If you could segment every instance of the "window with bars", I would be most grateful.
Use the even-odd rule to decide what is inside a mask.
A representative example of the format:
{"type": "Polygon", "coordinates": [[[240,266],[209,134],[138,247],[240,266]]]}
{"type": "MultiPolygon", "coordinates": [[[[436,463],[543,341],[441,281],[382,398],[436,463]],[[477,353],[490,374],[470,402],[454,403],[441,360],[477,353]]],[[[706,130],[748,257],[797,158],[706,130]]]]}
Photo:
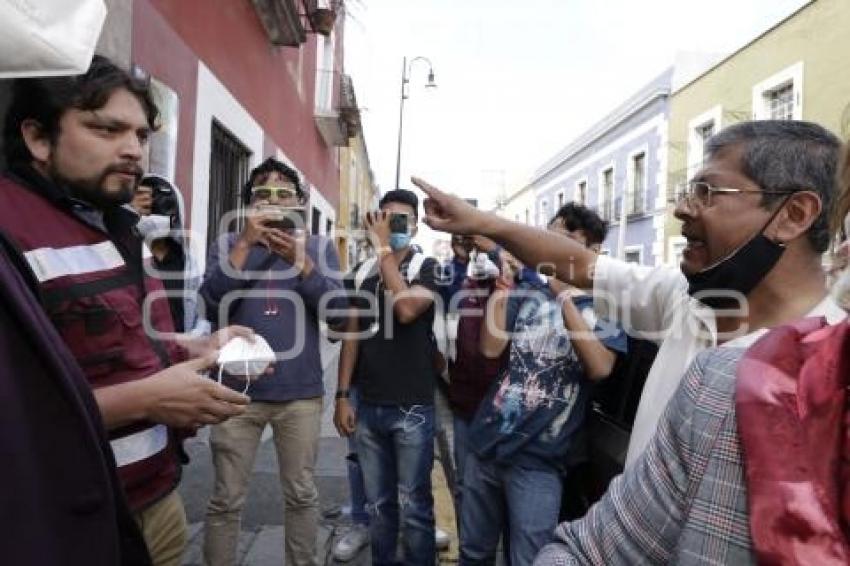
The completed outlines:
{"type": "Polygon", "coordinates": [[[693,127],[689,136],[688,161],[689,163],[687,177],[693,176],[702,165],[704,160],[705,147],[708,139],[714,135],[716,128],[716,121],[712,119],[693,127]]]}
{"type": "Polygon", "coordinates": [[[353,203],[351,207],[350,220],[350,224],[349,228],[353,230],[360,228],[361,218],[359,206],[357,203],[353,203]]]}
{"type": "Polygon", "coordinates": [[[769,118],[777,120],[792,120],[794,115],[794,91],[792,82],[775,89],[765,92],[764,96],[769,118]]]}
{"type": "Polygon", "coordinates": [[[714,134],[715,124],[713,120],[703,124],[699,126],[695,129],[697,136],[703,147],[704,147],[706,141],[714,134]]]}
{"type": "Polygon", "coordinates": [[[585,205],[587,201],[587,181],[580,181],[577,186],[577,193],[576,197],[579,204],[585,205]]]}
{"type": "MultiPolygon", "coordinates": [[[[214,119],[211,125],[211,142],[207,239],[208,244],[214,242],[221,233],[221,221],[226,213],[239,208],[242,188],[248,180],[251,151],[214,119]]],[[[236,230],[239,226],[233,224],[224,227],[225,231],[236,230]]]]}
{"type": "Polygon", "coordinates": [[[546,200],[542,200],[540,205],[539,212],[539,216],[537,225],[541,227],[545,226],[547,224],[549,217],[548,203],[546,200]]]}
{"type": "Polygon", "coordinates": [[[642,264],[642,252],[640,248],[625,248],[624,259],[628,263],[642,264]]]}
{"type": "Polygon", "coordinates": [[[557,194],[557,208],[560,209],[564,204],[564,192],[562,191],[557,194]]]}
{"type": "Polygon", "coordinates": [[[632,157],[632,184],[630,193],[628,196],[627,207],[627,214],[631,215],[644,213],[645,192],[646,188],[645,184],[646,170],[645,172],[646,159],[645,153],[640,153],[632,157]]]}
{"type": "Polygon", "coordinates": [[[614,196],[614,172],[613,168],[608,168],[603,173],[602,178],[601,197],[600,210],[602,218],[608,220],[613,220],[614,196]]]}

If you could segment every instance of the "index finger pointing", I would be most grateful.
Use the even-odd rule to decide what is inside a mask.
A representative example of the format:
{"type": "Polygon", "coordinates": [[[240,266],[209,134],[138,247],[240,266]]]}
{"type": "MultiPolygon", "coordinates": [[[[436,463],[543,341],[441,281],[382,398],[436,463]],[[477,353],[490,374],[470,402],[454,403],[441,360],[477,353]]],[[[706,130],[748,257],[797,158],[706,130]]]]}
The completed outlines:
{"type": "Polygon", "coordinates": [[[445,195],[442,191],[420,178],[413,176],[411,178],[411,182],[422,190],[429,197],[433,198],[437,198],[441,197],[445,195]]]}

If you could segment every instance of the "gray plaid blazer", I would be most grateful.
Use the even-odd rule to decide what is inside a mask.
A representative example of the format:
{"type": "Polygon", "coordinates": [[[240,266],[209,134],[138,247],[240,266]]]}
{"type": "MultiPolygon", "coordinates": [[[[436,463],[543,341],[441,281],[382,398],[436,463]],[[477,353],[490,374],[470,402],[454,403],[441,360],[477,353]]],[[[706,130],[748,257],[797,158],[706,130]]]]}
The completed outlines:
{"type": "Polygon", "coordinates": [[[555,542],[545,547],[534,561],[537,566],[559,566],[571,564],[628,565],[645,564],[736,565],[755,564],[749,532],[746,491],[735,414],[735,370],[745,348],[716,348],[700,353],[686,373],[675,395],[668,404],[651,444],[635,464],[612,482],[607,492],[582,520],[560,525],[555,532],[555,542]]]}

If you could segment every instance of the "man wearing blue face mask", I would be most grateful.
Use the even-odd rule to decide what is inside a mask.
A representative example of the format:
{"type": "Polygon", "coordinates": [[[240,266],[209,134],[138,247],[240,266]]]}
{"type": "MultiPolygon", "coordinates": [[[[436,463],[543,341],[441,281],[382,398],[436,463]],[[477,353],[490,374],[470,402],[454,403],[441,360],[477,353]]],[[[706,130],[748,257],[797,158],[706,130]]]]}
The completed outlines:
{"type": "Polygon", "coordinates": [[[338,390],[336,396],[335,424],[343,437],[355,434],[359,461],[362,468],[366,493],[373,564],[395,563],[400,513],[403,517],[402,532],[405,564],[434,564],[436,554],[431,473],[434,457],[435,414],[434,403],[436,376],[432,330],[439,264],[411,247],[411,238],[415,235],[419,200],[411,190],[392,190],[381,199],[379,211],[367,214],[366,224],[379,256],[360,265],[346,282],[346,288],[360,292],[352,302],[352,308],[365,312],[365,318],[350,317],[340,357],[338,390]],[[359,396],[356,415],[349,399],[349,388],[353,381],[359,396]],[[353,337],[356,332],[366,333],[358,340],[353,337]],[[373,301],[367,306],[366,295],[373,301]]]}

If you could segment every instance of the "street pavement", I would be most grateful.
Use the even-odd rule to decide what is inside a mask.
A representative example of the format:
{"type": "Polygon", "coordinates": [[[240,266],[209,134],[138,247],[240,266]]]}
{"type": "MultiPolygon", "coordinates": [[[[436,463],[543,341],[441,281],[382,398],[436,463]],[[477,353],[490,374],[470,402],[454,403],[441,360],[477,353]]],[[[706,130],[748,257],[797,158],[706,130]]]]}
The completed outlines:
{"type": "MultiPolygon", "coordinates": [[[[276,456],[270,433],[263,441],[259,449],[243,514],[237,561],[238,565],[267,566],[283,564],[283,504],[278,478],[276,456]]],[[[320,499],[320,526],[317,546],[320,564],[334,564],[331,556],[332,542],[344,532],[350,521],[341,511],[348,501],[347,479],[344,458],[347,452],[345,442],[338,437],[322,436],[321,441],[316,476],[320,499]]],[[[185,469],[180,491],[184,498],[190,529],[190,542],[183,564],[195,566],[202,564],[202,526],[206,504],[212,488],[213,478],[207,432],[186,444],[192,461],[185,469]]],[[[371,564],[367,547],[353,560],[347,563],[352,565],[371,564]]]]}

